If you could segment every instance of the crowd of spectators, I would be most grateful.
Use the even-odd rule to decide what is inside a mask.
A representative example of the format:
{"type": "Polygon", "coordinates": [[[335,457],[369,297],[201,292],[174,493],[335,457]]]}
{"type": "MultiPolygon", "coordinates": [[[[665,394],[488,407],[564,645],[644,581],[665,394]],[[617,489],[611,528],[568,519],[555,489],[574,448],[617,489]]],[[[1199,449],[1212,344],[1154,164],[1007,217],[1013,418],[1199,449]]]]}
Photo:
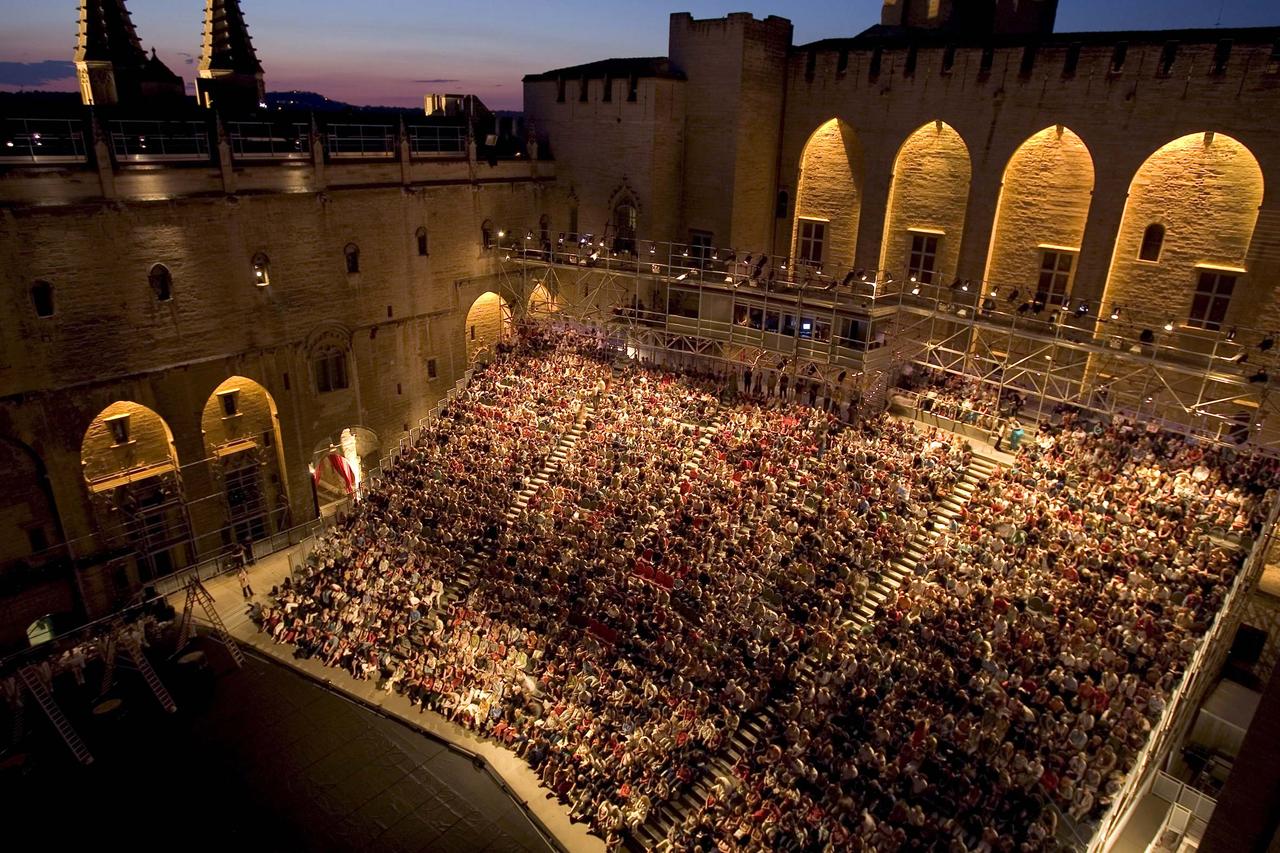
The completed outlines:
{"type": "Polygon", "coordinates": [[[1013,464],[989,479],[870,622],[853,617],[891,562],[903,556],[971,462],[969,447],[948,433],[881,416],[846,420],[783,396],[747,397],[752,384],[677,376],[652,367],[612,365],[590,339],[565,334],[505,348],[318,550],[310,566],[256,613],[265,631],[307,655],[406,695],[416,704],[510,747],[536,770],[547,788],[612,844],[644,824],[659,805],[697,792],[698,806],[669,828],[662,846],[672,850],[1052,850],[1059,810],[1087,822],[1113,797],[1239,567],[1239,553],[1206,536],[1205,529],[1255,533],[1275,466],[1208,451],[1158,433],[1066,422],[1042,431],[1013,464]],[[749,749],[708,790],[696,786],[747,720],[759,721],[749,749]],[[576,423],[582,427],[561,460],[548,464],[552,451],[576,423]]]}

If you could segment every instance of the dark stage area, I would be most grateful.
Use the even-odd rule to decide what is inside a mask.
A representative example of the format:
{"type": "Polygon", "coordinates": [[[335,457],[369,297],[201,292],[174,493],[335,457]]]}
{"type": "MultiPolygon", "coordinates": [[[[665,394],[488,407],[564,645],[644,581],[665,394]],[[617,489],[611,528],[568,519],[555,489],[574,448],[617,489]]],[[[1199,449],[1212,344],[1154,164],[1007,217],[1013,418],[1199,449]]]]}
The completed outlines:
{"type": "MultiPolygon", "coordinates": [[[[8,841],[44,839],[62,844],[79,835],[96,847],[122,841],[137,849],[463,851],[547,851],[552,849],[485,770],[433,739],[349,701],[278,664],[250,655],[245,669],[187,685],[171,684],[180,712],[166,716],[142,690],[125,690],[127,714],[94,730],[90,720],[81,731],[96,760],[89,768],[76,765],[36,707],[27,709],[40,742],[30,755],[11,758],[0,774],[8,841]]],[[[215,662],[223,651],[207,645],[215,662]]]]}

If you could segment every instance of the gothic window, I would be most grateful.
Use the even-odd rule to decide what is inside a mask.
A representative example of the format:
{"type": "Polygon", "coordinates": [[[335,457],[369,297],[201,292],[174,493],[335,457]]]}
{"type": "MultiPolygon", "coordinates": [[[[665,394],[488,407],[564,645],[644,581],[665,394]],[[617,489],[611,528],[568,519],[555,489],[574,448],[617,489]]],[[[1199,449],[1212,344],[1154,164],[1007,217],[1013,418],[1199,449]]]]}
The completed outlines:
{"type": "Polygon", "coordinates": [[[162,264],[156,264],[151,268],[148,278],[149,284],[155,295],[157,301],[164,302],[170,301],[172,297],[172,277],[168,268],[162,264]]]}

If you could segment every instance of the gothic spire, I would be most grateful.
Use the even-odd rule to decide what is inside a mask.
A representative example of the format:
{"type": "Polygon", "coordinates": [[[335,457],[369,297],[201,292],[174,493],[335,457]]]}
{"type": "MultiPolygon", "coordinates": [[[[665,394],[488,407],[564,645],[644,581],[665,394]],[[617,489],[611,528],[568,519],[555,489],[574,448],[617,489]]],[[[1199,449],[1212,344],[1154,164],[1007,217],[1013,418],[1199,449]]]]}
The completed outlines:
{"type": "Polygon", "coordinates": [[[137,68],[145,63],[146,57],[128,11],[123,0],[81,0],[79,7],[79,23],[78,38],[75,60],[79,62],[111,62],[124,67],[137,68]]]}
{"type": "Polygon", "coordinates": [[[262,73],[262,67],[257,58],[240,5],[239,0],[206,0],[201,54],[199,61],[199,70],[253,75],[262,73]]]}

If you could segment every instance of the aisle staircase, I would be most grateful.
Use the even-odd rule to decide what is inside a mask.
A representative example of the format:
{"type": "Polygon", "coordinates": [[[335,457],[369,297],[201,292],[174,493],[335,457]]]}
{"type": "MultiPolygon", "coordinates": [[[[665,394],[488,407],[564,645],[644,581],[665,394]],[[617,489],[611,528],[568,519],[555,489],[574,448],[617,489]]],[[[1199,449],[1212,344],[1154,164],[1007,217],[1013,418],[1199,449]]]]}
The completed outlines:
{"type": "MultiPolygon", "coordinates": [[[[534,474],[517,495],[503,517],[504,523],[509,526],[525,511],[535,494],[548,483],[550,477],[567,459],[569,453],[585,433],[587,421],[594,415],[594,409],[590,403],[584,403],[571,427],[558,441],[540,470],[534,474]]],[[[463,566],[444,590],[437,610],[443,613],[453,603],[466,597],[477,578],[483,561],[492,549],[492,544],[485,544],[466,560],[463,566]]]]}
{"type": "MultiPolygon", "coordinates": [[[[651,849],[666,837],[670,829],[700,809],[716,780],[733,777],[733,765],[751,750],[765,733],[768,719],[777,716],[775,707],[770,706],[742,718],[738,729],[728,740],[721,752],[710,760],[691,784],[678,796],[653,808],[647,821],[629,839],[629,846],[636,850],[651,849]]],[[[930,546],[957,518],[980,484],[992,475],[998,466],[993,459],[975,454],[963,476],[940,502],[908,545],[905,551],[868,591],[867,598],[851,616],[853,630],[861,630],[875,617],[875,609],[914,574],[913,564],[927,555],[930,546]]],[[[817,675],[813,662],[806,656],[794,661],[790,677],[796,691],[806,689],[817,675]]],[[[800,487],[799,476],[795,476],[786,484],[793,489],[800,487]]]]}
{"type": "Polygon", "coordinates": [[[909,541],[905,549],[868,590],[867,597],[851,615],[851,621],[857,630],[863,628],[873,620],[877,609],[897,593],[898,589],[909,581],[918,563],[928,557],[933,544],[960,516],[964,507],[973,496],[979,484],[987,480],[998,467],[996,460],[975,453],[962,478],[956,483],[951,492],[941,500],[919,530],[909,541]]]}

